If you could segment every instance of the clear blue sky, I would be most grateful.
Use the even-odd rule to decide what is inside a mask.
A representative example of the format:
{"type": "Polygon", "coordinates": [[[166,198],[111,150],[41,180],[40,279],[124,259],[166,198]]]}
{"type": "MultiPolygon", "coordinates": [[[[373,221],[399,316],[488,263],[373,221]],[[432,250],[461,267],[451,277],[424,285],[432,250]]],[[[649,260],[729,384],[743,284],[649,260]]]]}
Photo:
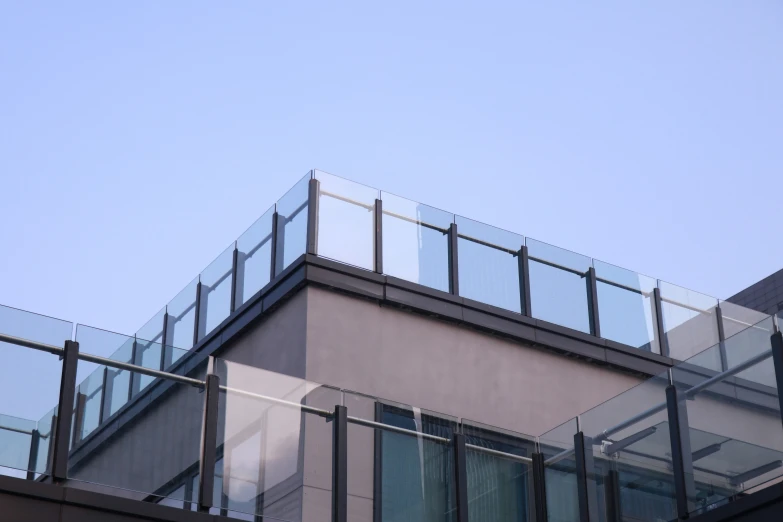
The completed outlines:
{"type": "Polygon", "coordinates": [[[718,297],[726,297],[782,267],[781,212],[783,197],[783,2],[712,1],[684,2],[156,2],[6,2],[0,9],[0,246],[0,303],[131,334],[154,314],[310,168],[315,167],[718,297]]]}

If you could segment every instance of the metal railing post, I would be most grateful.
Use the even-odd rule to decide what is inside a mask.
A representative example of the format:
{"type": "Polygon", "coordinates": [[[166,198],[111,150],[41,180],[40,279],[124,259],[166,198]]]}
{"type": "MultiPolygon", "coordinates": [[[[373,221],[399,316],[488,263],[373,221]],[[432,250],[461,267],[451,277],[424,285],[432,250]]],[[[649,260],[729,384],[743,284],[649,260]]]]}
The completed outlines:
{"type": "Polygon", "coordinates": [[[160,358],[160,370],[166,370],[169,366],[173,357],[169,357],[166,348],[167,345],[171,345],[168,341],[168,333],[169,327],[168,322],[169,316],[166,310],[164,314],[162,337],[161,351],[160,358]]]}
{"type": "Polygon", "coordinates": [[[458,232],[456,223],[451,223],[448,230],[448,252],[449,286],[449,292],[454,295],[459,295],[459,274],[458,251],[458,232]]]}
{"type": "Polygon", "coordinates": [[[619,474],[616,469],[609,469],[604,486],[605,493],[606,515],[607,522],[622,522],[622,517],[619,474]]]}
{"type": "Polygon", "coordinates": [[[597,507],[597,495],[595,489],[595,482],[592,477],[594,473],[594,467],[592,447],[592,440],[580,431],[574,435],[575,464],[577,484],[578,502],[580,522],[598,522],[597,507]]]}
{"type": "Polygon", "coordinates": [[[771,335],[771,346],[777,389],[780,411],[783,411],[783,334],[779,331],[771,335]]]}
{"type": "Polygon", "coordinates": [[[722,310],[719,304],[715,308],[717,324],[719,343],[719,349],[721,364],[721,370],[724,371],[728,369],[727,352],[726,354],[725,338],[726,340],[725,334],[722,310]]]}
{"type": "Polygon", "coordinates": [[[468,499],[467,476],[466,439],[465,435],[460,433],[455,433],[452,438],[454,459],[454,474],[456,498],[456,522],[468,522],[468,499]]]}
{"type": "Polygon", "coordinates": [[[334,410],[333,427],[332,479],[332,522],[347,522],[347,499],[348,495],[347,491],[348,455],[347,435],[348,431],[347,416],[347,407],[340,405],[336,405],[334,410]]]}
{"type": "MultiPolygon", "coordinates": [[[[128,401],[139,391],[140,387],[140,377],[134,372],[130,372],[129,378],[128,401]]],[[[136,360],[139,358],[138,353],[138,344],[137,339],[134,335],[134,339],[131,352],[131,356],[130,360],[132,364],[141,365],[141,361],[136,360]]]]}
{"type": "Polygon", "coordinates": [[[196,287],[195,311],[194,318],[193,346],[196,346],[202,335],[206,333],[205,328],[206,321],[201,316],[203,310],[206,310],[206,307],[202,307],[202,283],[199,275],[199,280],[196,287]]]}
{"type": "Polygon", "coordinates": [[[244,284],[244,259],[242,261],[240,270],[239,254],[236,241],[232,256],[232,277],[230,303],[230,313],[233,313],[236,309],[238,303],[241,305],[243,301],[242,296],[237,294],[242,291],[244,284]],[[240,277],[242,283],[240,285],[240,277]]]}
{"type": "Polygon", "coordinates": [[[383,274],[383,242],[382,225],[383,219],[382,200],[378,199],[375,199],[374,210],[374,271],[379,274],[383,274]]]}
{"type": "Polygon", "coordinates": [[[278,238],[283,237],[279,232],[279,215],[275,209],[272,216],[272,235],[270,241],[271,241],[270,266],[270,282],[276,277],[276,266],[283,266],[283,248],[278,248],[278,238]]]}
{"type": "Polygon", "coordinates": [[[532,459],[532,476],[534,495],[535,518],[536,522],[547,522],[546,488],[545,473],[544,456],[541,452],[536,452],[531,455],[532,459]]]}
{"type": "Polygon", "coordinates": [[[30,451],[28,459],[27,472],[27,480],[34,480],[36,472],[40,439],[40,433],[38,429],[33,429],[31,434],[30,451]]]}
{"type": "Polygon", "coordinates": [[[317,255],[318,239],[319,200],[320,192],[320,181],[311,177],[308,187],[308,209],[307,232],[307,253],[313,255],[317,255]]]}
{"type": "MultiPolygon", "coordinates": [[[[376,429],[374,430],[374,455],[373,478],[373,522],[382,522],[383,480],[382,466],[383,444],[383,431],[376,429]]],[[[383,403],[377,400],[374,405],[374,422],[383,423],[383,403]]]]}
{"type": "Polygon", "coordinates": [[[653,303],[656,319],[655,332],[657,335],[659,343],[660,354],[664,356],[670,357],[670,353],[664,325],[662,301],[659,287],[655,287],[653,290],[653,303]]]}
{"type": "Polygon", "coordinates": [[[688,518],[690,511],[690,499],[694,498],[695,490],[687,411],[684,394],[680,393],[674,385],[670,384],[666,389],[666,398],[671,446],[672,463],[678,518],[683,519],[688,518]]]}
{"type": "Polygon", "coordinates": [[[215,473],[219,408],[219,391],[220,379],[218,375],[210,373],[206,377],[201,441],[199,465],[199,481],[198,510],[207,513],[214,503],[213,493],[215,481],[215,473]]]}
{"type": "Polygon", "coordinates": [[[521,312],[523,316],[532,317],[531,295],[530,284],[530,276],[528,252],[527,246],[522,245],[518,253],[518,273],[519,279],[521,312]]]}
{"type": "Polygon", "coordinates": [[[99,414],[99,425],[103,423],[110,415],[111,409],[112,396],[114,389],[114,380],[118,372],[109,369],[109,367],[104,367],[102,391],[99,414]]]}
{"type": "Polygon", "coordinates": [[[601,337],[597,289],[597,281],[595,268],[591,266],[588,270],[586,280],[588,299],[588,309],[591,334],[597,337],[601,337]]]}
{"type": "Polygon", "coordinates": [[[67,477],[68,455],[69,451],[73,412],[76,389],[76,376],[78,364],[79,345],[77,341],[65,341],[62,363],[62,369],[56,421],[52,428],[53,435],[51,443],[53,447],[52,458],[52,477],[55,482],[64,481],[67,477]]]}

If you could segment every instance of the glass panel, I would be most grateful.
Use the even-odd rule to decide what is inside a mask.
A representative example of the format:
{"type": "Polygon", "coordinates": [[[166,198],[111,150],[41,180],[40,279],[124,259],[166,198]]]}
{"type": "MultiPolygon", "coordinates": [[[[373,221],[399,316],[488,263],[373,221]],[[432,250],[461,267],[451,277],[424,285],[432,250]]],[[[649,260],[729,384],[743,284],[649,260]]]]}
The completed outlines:
{"type": "Polygon", "coordinates": [[[543,243],[528,237],[526,241],[529,257],[532,316],[559,325],[590,333],[587,285],[586,274],[591,265],[591,258],[543,243]]]}
{"type": "MultiPolygon", "coordinates": [[[[203,392],[200,388],[168,380],[170,388],[167,392],[157,397],[142,411],[135,414],[132,422],[112,423],[113,436],[101,442],[100,451],[79,445],[69,454],[68,469],[68,480],[85,483],[79,487],[105,491],[107,487],[124,491],[120,495],[139,500],[154,501],[164,499],[185,500],[183,490],[175,489],[181,485],[181,478],[195,472],[198,468],[203,404],[203,392]]],[[[195,376],[203,377],[203,368],[195,376]]],[[[80,360],[79,365],[90,364],[80,360]]]]}
{"type": "MultiPolygon", "coordinates": [[[[164,308],[159,312],[144,326],[137,331],[136,335],[137,339],[135,363],[137,365],[152,369],[161,369],[161,346],[163,342],[163,325],[166,309],[164,308]]],[[[154,379],[148,376],[138,374],[134,376],[133,394],[134,395],[147,386],[154,379]]]]}
{"type": "Polygon", "coordinates": [[[45,473],[49,468],[50,449],[52,442],[53,428],[55,417],[57,414],[57,406],[42,416],[37,422],[37,428],[40,435],[38,445],[37,457],[35,457],[35,471],[41,474],[45,473]]]}
{"type": "Polygon", "coordinates": [[[462,420],[462,428],[467,444],[466,452],[469,520],[473,522],[525,522],[533,519],[534,508],[532,504],[533,490],[529,461],[515,460],[514,456],[530,458],[535,449],[533,437],[470,421],[462,420]],[[478,450],[478,448],[485,448],[494,452],[502,452],[505,456],[478,450]]]}
{"type": "MultiPolygon", "coordinates": [[[[767,377],[775,374],[769,335],[763,335],[755,328],[748,328],[726,341],[726,354],[734,368],[741,364],[751,366],[734,377],[715,379],[715,372],[704,372],[690,360],[677,366],[673,371],[676,383],[688,399],[679,403],[687,409],[688,431],[686,435],[693,457],[693,487],[690,499],[690,509],[695,512],[706,511],[742,492],[749,491],[783,475],[783,431],[775,381],[767,377]],[[696,385],[698,392],[686,393],[696,385]]],[[[771,324],[767,320],[760,323],[760,327],[769,328],[771,324]]]]}
{"type": "Polygon", "coordinates": [[[236,512],[261,515],[266,518],[292,522],[302,520],[330,519],[331,505],[332,425],[326,418],[307,412],[301,404],[331,411],[341,400],[340,391],[300,379],[222,360],[216,360],[216,369],[227,389],[221,392],[221,404],[225,404],[225,413],[219,430],[218,443],[223,445],[224,462],[217,471],[222,475],[221,508],[236,512]]]}
{"type": "MultiPolygon", "coordinates": [[[[79,384],[76,393],[74,404],[74,409],[73,430],[77,432],[72,439],[73,444],[78,443],[85,438],[97,428],[101,421],[101,405],[103,398],[103,386],[105,366],[100,366],[90,365],[96,367],[88,377],[79,384]]],[[[83,366],[87,366],[86,362],[83,366]]]]}
{"type": "Polygon", "coordinates": [[[165,345],[186,349],[193,346],[194,336],[195,306],[198,277],[190,283],[168,304],[167,309],[168,317],[166,338],[165,345]]]}
{"type": "MultiPolygon", "coordinates": [[[[0,396],[22,398],[25,400],[6,400],[2,404],[0,413],[15,417],[30,419],[39,419],[58,402],[61,373],[61,364],[57,355],[5,342],[0,342],[0,357],[4,362],[4,368],[0,373],[0,396]]],[[[65,341],[72,338],[72,323],[0,305],[0,334],[40,342],[63,349],[65,341]]]]}
{"type": "Polygon", "coordinates": [[[240,306],[270,282],[271,271],[272,235],[273,218],[275,207],[273,206],[246,231],[237,239],[237,248],[238,252],[237,267],[238,272],[236,306],[240,306]]]}
{"type": "Polygon", "coordinates": [[[521,313],[521,295],[519,281],[519,252],[524,243],[525,237],[459,216],[455,216],[459,237],[458,243],[459,261],[459,285],[460,295],[471,299],[521,313]]]}
{"type": "Polygon", "coordinates": [[[308,189],[311,176],[309,172],[277,202],[278,222],[277,230],[276,275],[280,273],[295,260],[306,252],[308,209],[308,189]]]}
{"type": "Polygon", "coordinates": [[[379,190],[316,170],[315,175],[320,187],[318,209],[318,255],[336,260],[369,270],[374,270],[374,211],[375,201],[379,196],[379,190]]]}
{"type": "Polygon", "coordinates": [[[577,422],[576,417],[556,427],[539,437],[539,447],[545,462],[545,482],[548,522],[571,522],[579,520],[579,513],[575,462],[574,455],[574,436],[577,432],[577,422]]]}
{"type": "Polygon", "coordinates": [[[598,520],[609,522],[607,514],[607,500],[618,497],[622,520],[658,521],[676,519],[676,497],[674,489],[674,478],[671,468],[671,449],[665,391],[668,384],[668,373],[663,373],[644,382],[584,413],[580,417],[588,455],[588,469],[592,469],[589,479],[589,492],[595,504],[598,520]]]}
{"type": "Polygon", "coordinates": [[[209,265],[200,275],[201,289],[201,300],[198,337],[199,341],[230,315],[234,243],[232,244],[209,265]]]}
{"type": "Polygon", "coordinates": [[[698,353],[718,343],[718,330],[715,309],[718,303],[718,299],[661,281],[659,285],[661,294],[664,323],[670,356],[679,360],[685,360],[698,353]]]}
{"type": "Polygon", "coordinates": [[[0,414],[0,466],[17,470],[28,471],[34,471],[37,467],[36,463],[31,456],[37,455],[32,446],[40,441],[40,436],[37,432],[37,425],[35,421],[0,414]],[[32,441],[35,436],[36,442],[32,441]]]}
{"type": "Polygon", "coordinates": [[[723,319],[724,335],[728,338],[772,316],[761,312],[725,301],[720,301],[720,305],[723,319]]]}
{"type": "Polygon", "coordinates": [[[447,292],[449,291],[448,232],[454,216],[446,212],[384,192],[381,197],[383,201],[383,269],[386,274],[447,292]]]}
{"type": "Polygon", "coordinates": [[[657,337],[657,317],[653,295],[657,280],[594,259],[593,263],[597,279],[597,294],[601,337],[647,351],[661,353],[657,337]]]}

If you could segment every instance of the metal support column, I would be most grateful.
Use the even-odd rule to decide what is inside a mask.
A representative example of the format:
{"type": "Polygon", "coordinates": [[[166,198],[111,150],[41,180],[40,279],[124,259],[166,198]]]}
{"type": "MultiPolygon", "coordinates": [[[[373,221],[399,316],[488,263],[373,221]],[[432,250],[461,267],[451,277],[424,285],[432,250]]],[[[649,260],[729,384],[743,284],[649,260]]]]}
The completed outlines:
{"type": "Polygon", "coordinates": [[[202,282],[199,280],[196,287],[195,312],[194,321],[193,344],[194,347],[205,333],[205,327],[206,321],[201,317],[202,309],[206,309],[202,305],[202,282]]]}
{"type": "Polygon", "coordinates": [[[521,313],[528,317],[532,317],[530,278],[528,251],[527,246],[522,245],[518,253],[518,274],[519,280],[521,313]]]}
{"type": "Polygon", "coordinates": [[[220,380],[218,375],[208,374],[206,378],[202,430],[199,466],[199,482],[198,511],[207,512],[213,505],[213,494],[215,479],[215,469],[216,461],[219,407],[219,390],[220,380]]]}
{"type": "Polygon", "coordinates": [[[166,348],[172,344],[168,340],[169,320],[169,316],[166,310],[163,319],[162,342],[161,346],[160,363],[159,370],[166,370],[171,364],[173,357],[173,352],[166,348]]]}
{"type": "MultiPolygon", "coordinates": [[[[138,375],[134,372],[130,372],[129,378],[128,401],[140,390],[140,375],[138,375]]],[[[141,365],[141,358],[138,354],[138,341],[135,335],[132,347],[130,360],[132,364],[141,365]]]]}
{"type": "Polygon", "coordinates": [[[532,476],[534,495],[535,518],[536,522],[547,522],[546,486],[545,475],[544,454],[537,452],[532,454],[532,476]]]}
{"type": "Polygon", "coordinates": [[[34,480],[35,478],[37,467],[38,456],[40,441],[40,433],[37,429],[33,429],[31,435],[30,452],[29,454],[27,470],[27,480],[34,480]]]}
{"type": "Polygon", "coordinates": [[[728,365],[725,341],[726,338],[725,335],[723,318],[721,306],[717,305],[715,309],[717,323],[719,343],[719,349],[721,364],[721,370],[724,371],[728,369],[728,365]]]}
{"type": "Polygon", "coordinates": [[[606,518],[607,522],[622,522],[622,513],[620,499],[620,489],[619,474],[616,469],[610,469],[607,474],[604,486],[605,501],[606,507],[606,518]]]}
{"type": "Polygon", "coordinates": [[[586,280],[588,300],[588,308],[591,334],[597,337],[601,337],[600,328],[600,322],[597,289],[597,281],[595,268],[591,266],[587,271],[586,280]]]}
{"type": "Polygon", "coordinates": [[[592,449],[592,440],[580,431],[574,435],[575,461],[580,522],[598,522],[597,507],[597,496],[595,487],[593,454],[592,449]]]}
{"type": "Polygon", "coordinates": [[[347,416],[347,407],[340,405],[336,405],[334,410],[333,427],[332,480],[332,522],[347,522],[347,499],[348,495],[347,491],[348,455],[347,435],[348,431],[347,416]]]}
{"type": "Polygon", "coordinates": [[[653,303],[656,321],[656,327],[655,332],[657,335],[661,355],[669,357],[670,355],[667,337],[666,336],[663,316],[662,301],[659,287],[653,288],[653,303]]]}
{"type": "Polygon", "coordinates": [[[270,261],[270,282],[276,277],[276,271],[278,266],[283,267],[283,253],[282,242],[278,248],[279,238],[285,237],[279,232],[279,214],[275,211],[272,216],[271,248],[270,261]]]}
{"type": "Polygon", "coordinates": [[[119,372],[105,366],[104,370],[103,383],[100,406],[99,417],[99,424],[102,424],[111,414],[111,406],[114,389],[114,381],[116,376],[119,372]]]}
{"type": "Polygon", "coordinates": [[[382,225],[383,219],[382,200],[376,198],[374,206],[374,271],[379,274],[383,274],[383,242],[382,225]]]}
{"type": "Polygon", "coordinates": [[[64,346],[58,408],[56,420],[52,428],[54,435],[51,441],[53,447],[52,460],[52,477],[55,482],[64,481],[67,477],[68,456],[72,423],[73,411],[76,389],[76,376],[78,363],[79,343],[74,341],[66,341],[64,346]]]}
{"type": "Polygon", "coordinates": [[[86,404],[87,395],[77,392],[73,423],[71,448],[81,441],[84,423],[84,415],[86,404]]]}
{"type": "Polygon", "coordinates": [[[783,333],[778,331],[771,336],[772,355],[775,372],[776,381],[780,410],[783,411],[783,333]]]}
{"type": "Polygon", "coordinates": [[[693,468],[687,414],[686,397],[678,391],[674,384],[666,387],[666,398],[672,455],[672,462],[678,518],[683,519],[688,518],[690,511],[690,499],[694,498],[695,490],[693,468]]]}
{"type": "Polygon", "coordinates": [[[320,190],[320,181],[312,177],[309,182],[308,191],[308,206],[307,229],[307,253],[313,255],[317,255],[318,237],[319,200],[320,190]]]}
{"type": "Polygon", "coordinates": [[[239,265],[239,252],[235,241],[235,246],[232,255],[232,278],[231,285],[230,308],[230,313],[233,313],[236,309],[238,303],[241,305],[243,301],[242,296],[238,296],[237,293],[238,289],[242,289],[244,284],[244,261],[241,267],[239,265]],[[238,284],[241,277],[242,284],[238,284]]]}
{"type": "Polygon", "coordinates": [[[453,438],[454,470],[454,474],[456,498],[456,522],[468,522],[468,499],[467,476],[466,443],[465,435],[460,433],[454,433],[453,438]]]}
{"type": "Polygon", "coordinates": [[[448,232],[448,257],[449,279],[449,292],[454,295],[459,295],[459,274],[458,251],[458,232],[456,223],[451,223],[448,232]]]}
{"type": "MultiPolygon", "coordinates": [[[[382,522],[382,503],[383,499],[382,494],[382,476],[383,436],[382,430],[374,429],[374,456],[373,479],[373,522],[382,522]]],[[[383,423],[383,404],[379,401],[375,401],[374,422],[383,423]]]]}

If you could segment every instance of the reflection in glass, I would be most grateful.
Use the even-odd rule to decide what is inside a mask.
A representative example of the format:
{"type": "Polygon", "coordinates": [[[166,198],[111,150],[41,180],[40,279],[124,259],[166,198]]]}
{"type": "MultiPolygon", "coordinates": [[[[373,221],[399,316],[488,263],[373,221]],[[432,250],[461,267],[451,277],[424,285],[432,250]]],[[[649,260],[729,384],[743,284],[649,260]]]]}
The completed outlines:
{"type": "Polygon", "coordinates": [[[534,240],[528,237],[525,242],[528,247],[532,313],[533,317],[588,333],[590,333],[587,281],[586,274],[591,265],[590,258],[534,240]]]}
{"type": "Polygon", "coordinates": [[[448,231],[454,216],[443,211],[386,193],[382,193],[383,207],[383,268],[385,274],[447,292],[449,288],[448,231]]]}
{"type": "Polygon", "coordinates": [[[277,202],[276,208],[278,213],[276,259],[275,263],[276,275],[280,273],[295,260],[306,252],[307,240],[308,198],[308,188],[312,174],[308,173],[277,202]]]}
{"type": "Polygon", "coordinates": [[[186,349],[193,346],[194,340],[196,292],[198,281],[198,277],[190,283],[168,304],[167,309],[168,316],[165,345],[172,346],[186,349]]]}
{"type": "Polygon", "coordinates": [[[660,353],[657,335],[657,317],[653,295],[657,280],[594,259],[593,261],[597,279],[597,292],[601,337],[647,351],[660,353]]]}
{"type": "Polygon", "coordinates": [[[207,267],[200,276],[201,288],[201,298],[198,339],[202,338],[220,324],[230,313],[234,243],[232,244],[207,267]]]}
{"type": "Polygon", "coordinates": [[[369,270],[374,270],[374,204],[379,195],[377,190],[351,181],[316,170],[314,175],[319,182],[318,225],[318,255],[369,270]]]}
{"type": "Polygon", "coordinates": [[[236,243],[238,252],[237,263],[237,289],[236,304],[237,308],[269,283],[271,275],[272,232],[274,209],[274,205],[246,231],[240,236],[236,243]]]}
{"type": "Polygon", "coordinates": [[[521,296],[519,282],[519,252],[524,243],[524,237],[456,215],[455,219],[459,236],[458,242],[459,260],[459,288],[461,296],[516,312],[521,313],[521,296]]]}
{"type": "Polygon", "coordinates": [[[679,360],[685,360],[703,350],[718,343],[718,329],[715,309],[718,303],[716,299],[660,280],[659,285],[661,294],[663,319],[670,356],[679,360]]]}

